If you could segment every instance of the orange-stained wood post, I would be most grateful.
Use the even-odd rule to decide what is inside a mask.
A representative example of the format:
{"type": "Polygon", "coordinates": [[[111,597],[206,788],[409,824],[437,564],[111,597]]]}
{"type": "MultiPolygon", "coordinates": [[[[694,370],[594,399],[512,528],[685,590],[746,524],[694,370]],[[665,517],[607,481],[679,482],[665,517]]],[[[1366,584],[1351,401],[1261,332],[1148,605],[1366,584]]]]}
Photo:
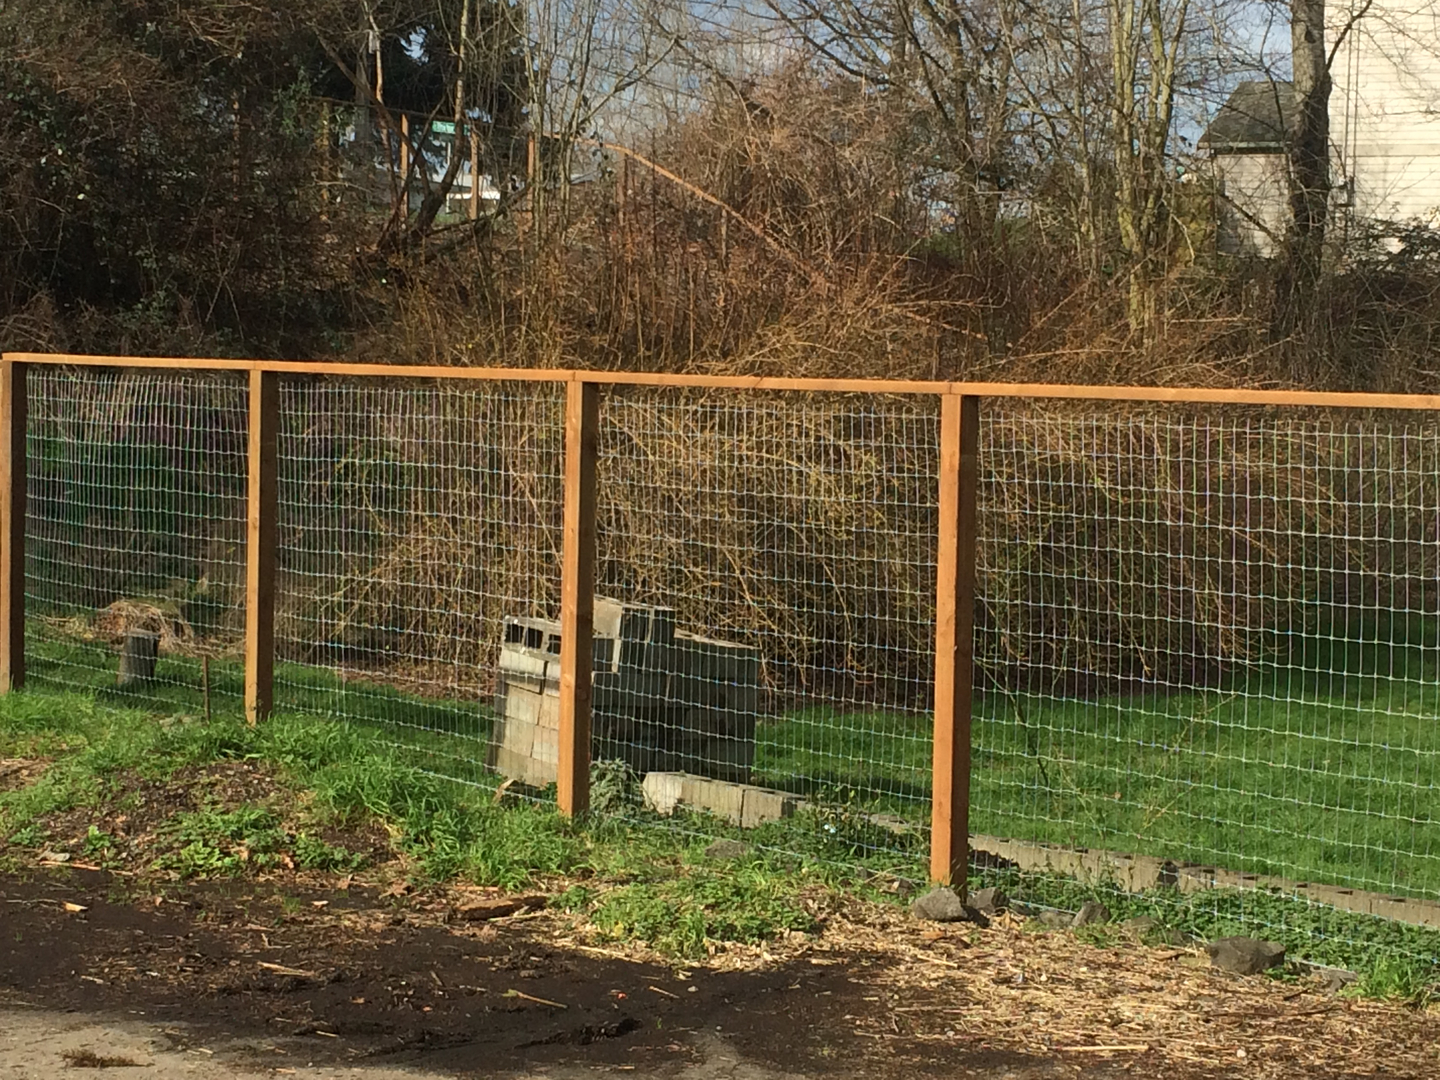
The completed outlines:
{"type": "Polygon", "coordinates": [[[279,411],[279,375],[254,369],[250,374],[248,461],[245,678],[245,705],[247,721],[253,726],[267,718],[273,706],[275,574],[276,570],[278,513],[277,442],[279,411]]]}
{"type": "Polygon", "coordinates": [[[28,405],[27,364],[6,359],[0,366],[0,694],[23,687],[25,668],[25,542],[27,486],[27,459],[26,436],[28,405]]]}
{"type": "Polygon", "coordinates": [[[596,465],[598,445],[598,385],[577,381],[567,384],[565,451],[563,551],[561,610],[561,655],[557,800],[560,811],[570,817],[588,809],[591,754],[591,720],[593,623],[596,547],[596,465]]]}
{"type": "Polygon", "coordinates": [[[976,540],[978,413],[979,398],[971,395],[945,395],[941,399],[939,522],[931,856],[930,877],[935,881],[963,887],[967,876],[973,672],[973,634],[976,540]]]}

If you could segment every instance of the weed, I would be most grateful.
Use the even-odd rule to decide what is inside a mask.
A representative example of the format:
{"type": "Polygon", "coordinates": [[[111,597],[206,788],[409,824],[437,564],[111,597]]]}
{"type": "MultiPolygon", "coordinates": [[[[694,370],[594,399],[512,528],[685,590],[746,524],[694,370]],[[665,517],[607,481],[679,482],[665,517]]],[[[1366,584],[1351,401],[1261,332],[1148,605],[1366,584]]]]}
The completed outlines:
{"type": "Polygon", "coordinates": [[[264,869],[279,864],[290,837],[279,827],[279,820],[272,810],[255,807],[242,807],[226,811],[213,806],[178,815],[171,829],[175,850],[161,856],[154,862],[157,869],[174,871],[184,878],[237,873],[246,863],[264,869]]]}
{"type": "Polygon", "coordinates": [[[622,760],[600,760],[592,763],[590,782],[590,807],[593,814],[604,817],[641,804],[640,781],[629,765],[622,760]]]}
{"type": "Polygon", "coordinates": [[[82,847],[84,852],[89,855],[97,855],[108,851],[114,847],[114,841],[110,834],[100,829],[92,823],[88,828],[82,847]]]}
{"type": "Polygon", "coordinates": [[[9,837],[9,842],[17,846],[27,848],[38,848],[44,845],[49,836],[48,830],[38,823],[31,823],[22,827],[9,837]]]}
{"type": "Polygon", "coordinates": [[[1440,999],[1440,969],[1433,958],[1425,961],[1398,957],[1381,957],[1350,987],[1345,990],[1347,994],[1402,1002],[1416,1008],[1422,1008],[1440,999]]]}
{"type": "Polygon", "coordinates": [[[343,846],[329,844],[321,839],[302,832],[295,837],[293,846],[295,863],[302,869],[337,872],[350,872],[360,869],[366,861],[363,854],[351,852],[343,846]]]}
{"type": "Polygon", "coordinates": [[[624,885],[598,895],[590,913],[591,921],[611,938],[637,938],[668,954],[684,959],[703,958],[714,944],[722,942],[752,943],[770,939],[785,931],[812,932],[817,923],[801,902],[794,881],[755,871],[726,872],[690,867],[675,877],[655,882],[624,885]]]}

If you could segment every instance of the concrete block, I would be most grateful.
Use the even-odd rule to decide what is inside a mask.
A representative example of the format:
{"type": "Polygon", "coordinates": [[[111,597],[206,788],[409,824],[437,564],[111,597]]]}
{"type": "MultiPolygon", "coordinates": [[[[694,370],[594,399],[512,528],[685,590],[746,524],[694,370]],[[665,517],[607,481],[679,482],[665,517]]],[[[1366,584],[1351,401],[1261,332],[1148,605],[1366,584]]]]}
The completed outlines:
{"type": "Polygon", "coordinates": [[[559,734],[557,730],[536,727],[531,755],[535,760],[554,767],[558,767],[558,750],[559,734]]]}
{"type": "MultiPolygon", "coordinates": [[[[526,676],[536,680],[542,680],[552,673],[549,669],[551,663],[543,653],[512,647],[502,649],[499,666],[501,672],[510,675],[526,676]]],[[[555,674],[558,674],[558,661],[555,674]]]]}
{"type": "Polygon", "coordinates": [[[682,798],[684,777],[681,773],[652,771],[647,773],[642,783],[643,798],[647,807],[665,816],[672,815],[682,798]]]}
{"type": "Polygon", "coordinates": [[[788,818],[794,816],[796,799],[785,793],[751,786],[735,785],[742,789],[742,807],[740,823],[743,828],[752,828],[763,824],[788,818]]]}
{"type": "Polygon", "coordinates": [[[683,783],[681,801],[684,805],[720,816],[735,824],[740,824],[743,814],[745,786],[741,785],[694,776],[687,774],[683,783]]]}
{"type": "Polygon", "coordinates": [[[536,722],[539,728],[558,731],[560,725],[559,714],[560,701],[558,691],[553,693],[548,692],[541,696],[536,718],[536,722]]]}
{"type": "Polygon", "coordinates": [[[506,692],[505,721],[520,724],[532,725],[537,724],[544,693],[519,684],[509,684],[506,692]]]}

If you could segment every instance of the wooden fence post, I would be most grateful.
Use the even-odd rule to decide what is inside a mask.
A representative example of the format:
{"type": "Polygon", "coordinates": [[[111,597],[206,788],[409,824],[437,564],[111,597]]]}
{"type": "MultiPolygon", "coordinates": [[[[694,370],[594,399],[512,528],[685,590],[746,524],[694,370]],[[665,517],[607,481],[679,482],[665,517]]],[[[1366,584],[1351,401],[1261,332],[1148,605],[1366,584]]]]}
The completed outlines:
{"type": "Polygon", "coordinates": [[[561,660],[557,800],[560,811],[570,817],[584,812],[589,806],[589,777],[591,757],[591,719],[593,620],[596,548],[596,464],[598,444],[598,385],[577,380],[567,383],[565,446],[563,554],[561,610],[561,660]]]}
{"type": "Polygon", "coordinates": [[[250,372],[248,454],[245,676],[245,707],[247,720],[252,726],[267,718],[273,706],[275,574],[276,569],[278,512],[277,441],[279,410],[279,375],[257,369],[250,372]]]}
{"type": "Polygon", "coordinates": [[[939,521],[931,853],[930,874],[932,880],[964,888],[968,866],[968,818],[970,790],[977,487],[978,397],[970,395],[944,395],[941,399],[939,521]]]}
{"type": "Polygon", "coordinates": [[[8,359],[0,363],[0,694],[23,687],[25,671],[25,551],[27,479],[28,364],[8,359]]]}

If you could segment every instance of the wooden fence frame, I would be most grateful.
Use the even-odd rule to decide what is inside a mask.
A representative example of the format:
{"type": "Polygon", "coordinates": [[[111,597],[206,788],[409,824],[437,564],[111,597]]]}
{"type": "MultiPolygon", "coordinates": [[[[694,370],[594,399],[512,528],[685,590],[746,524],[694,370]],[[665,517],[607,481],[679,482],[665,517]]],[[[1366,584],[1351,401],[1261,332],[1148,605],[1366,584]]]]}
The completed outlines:
{"type": "Polygon", "coordinates": [[[277,477],[278,383],[283,375],[407,379],[562,383],[566,385],[560,723],[558,805],[567,816],[585,812],[589,801],[591,670],[595,560],[596,466],[599,391],[606,385],[939,397],[941,402],[935,699],[930,877],[963,886],[968,860],[968,837],[979,410],[984,399],[994,398],[1416,411],[1440,411],[1440,396],[1225,389],[710,376],[547,369],[513,369],[254,360],[98,356],[15,352],[0,354],[0,695],[24,686],[27,372],[31,366],[70,366],[248,373],[250,390],[246,572],[245,705],[248,722],[259,723],[269,714],[273,700],[277,477]]]}

